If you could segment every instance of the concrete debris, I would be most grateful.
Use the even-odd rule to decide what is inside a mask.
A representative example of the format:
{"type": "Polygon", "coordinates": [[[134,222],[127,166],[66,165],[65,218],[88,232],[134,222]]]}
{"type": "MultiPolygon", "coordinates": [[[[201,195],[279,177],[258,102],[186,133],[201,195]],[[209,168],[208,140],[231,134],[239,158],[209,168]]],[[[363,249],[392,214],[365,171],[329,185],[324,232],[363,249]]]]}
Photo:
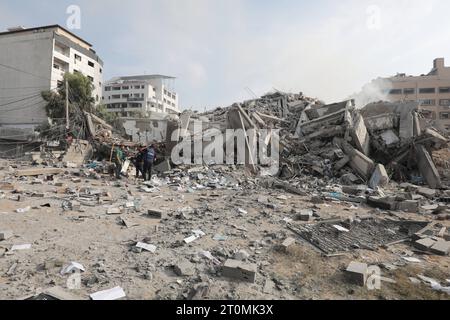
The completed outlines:
{"type": "MultiPolygon", "coordinates": [[[[91,294],[95,290],[121,285],[126,289],[130,299],[303,299],[344,296],[353,288],[329,286],[335,282],[333,270],[344,270],[352,283],[362,286],[367,282],[369,265],[381,265],[394,278],[409,263],[418,263],[425,269],[437,268],[445,274],[449,252],[450,188],[450,166],[447,136],[423,119],[417,103],[374,103],[357,110],[353,100],[330,104],[299,94],[277,92],[203,113],[190,111],[167,119],[135,121],[125,120],[125,137],[118,136],[102,119],[86,112],[79,140],[73,140],[66,150],[49,150],[43,146],[42,151],[31,154],[31,161],[0,160],[0,216],[0,268],[5,271],[0,298],[16,298],[59,283],[63,274],[72,279],[72,273],[84,272],[77,291],[94,300],[111,300],[125,298],[125,293],[121,286],[91,294]],[[157,157],[150,172],[142,173],[140,152],[152,144],[157,157]],[[173,155],[181,145],[180,155],[187,156],[186,163],[175,163],[173,155]],[[223,134],[224,138],[212,151],[214,132],[223,134]],[[242,136],[226,137],[228,129],[238,129],[242,136]],[[279,156],[276,160],[263,157],[264,150],[279,156]],[[346,269],[342,264],[344,257],[355,259],[346,269]],[[76,262],[64,265],[68,258],[86,262],[85,267],[76,262]],[[239,146],[243,147],[243,157],[235,154],[239,146]],[[152,140],[143,137],[148,126],[152,140]],[[29,245],[14,245],[13,240],[17,239],[29,245]],[[196,157],[210,153],[216,157],[196,157]],[[131,131],[137,126],[141,135],[131,131]]],[[[67,300],[71,297],[55,289],[54,294],[39,292],[29,298],[67,300]]],[[[386,296],[394,299],[406,297],[386,285],[386,296]]],[[[364,290],[353,290],[354,298],[365,298],[364,290]]],[[[415,290],[410,290],[411,298],[424,298],[415,290]]],[[[394,283],[396,279],[383,278],[382,281],[394,283]]]]}
{"type": "Polygon", "coordinates": [[[254,283],[256,279],[257,267],[255,264],[249,263],[245,263],[241,261],[230,259],[228,259],[224,264],[222,268],[222,275],[225,277],[235,279],[240,281],[254,283]]]}
{"type": "Polygon", "coordinates": [[[346,273],[350,281],[355,284],[361,286],[365,286],[367,280],[368,274],[368,266],[366,263],[362,263],[354,261],[352,261],[348,266],[346,270],[346,273]]]}

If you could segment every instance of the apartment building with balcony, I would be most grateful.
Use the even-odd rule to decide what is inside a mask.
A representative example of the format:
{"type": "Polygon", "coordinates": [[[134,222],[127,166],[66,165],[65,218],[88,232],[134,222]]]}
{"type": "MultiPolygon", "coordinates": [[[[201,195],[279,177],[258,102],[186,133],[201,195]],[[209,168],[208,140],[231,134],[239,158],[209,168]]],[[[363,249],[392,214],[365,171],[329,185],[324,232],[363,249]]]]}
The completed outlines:
{"type": "Polygon", "coordinates": [[[103,91],[103,102],[109,112],[117,113],[121,118],[146,117],[150,117],[152,113],[179,115],[180,111],[178,94],[172,89],[175,78],[162,75],[142,75],[140,76],[127,76],[114,78],[104,84],[103,91]]]}
{"type": "Polygon", "coordinates": [[[63,77],[66,72],[75,73],[79,72],[88,77],[94,85],[93,96],[97,103],[101,103],[103,62],[93,49],[91,44],[69,31],[58,25],[46,26],[26,29],[21,27],[9,29],[5,32],[0,33],[0,126],[7,127],[33,128],[46,121],[45,102],[40,95],[42,91],[54,89],[63,83],[63,77]]]}
{"type": "Polygon", "coordinates": [[[444,58],[438,58],[434,60],[432,69],[428,74],[424,74],[419,76],[411,76],[404,74],[398,74],[393,77],[376,79],[375,82],[383,83],[385,88],[388,100],[393,102],[398,101],[415,101],[420,102],[423,116],[432,122],[441,129],[450,131],[450,67],[446,67],[444,58]]]}

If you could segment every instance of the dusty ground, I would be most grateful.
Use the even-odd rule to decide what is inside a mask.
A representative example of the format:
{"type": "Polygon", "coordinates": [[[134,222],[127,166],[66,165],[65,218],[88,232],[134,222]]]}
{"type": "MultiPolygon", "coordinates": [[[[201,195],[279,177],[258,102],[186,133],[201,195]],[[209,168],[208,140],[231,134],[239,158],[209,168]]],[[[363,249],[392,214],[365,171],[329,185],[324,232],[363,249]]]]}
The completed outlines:
{"type": "MultiPolygon", "coordinates": [[[[196,190],[184,186],[181,181],[179,186],[161,185],[160,192],[148,193],[138,191],[142,182],[124,178],[117,187],[115,180],[105,176],[99,180],[82,178],[81,183],[73,183],[71,174],[59,175],[58,179],[65,187],[56,187],[51,180],[41,185],[31,185],[32,177],[14,181],[15,186],[27,191],[45,193],[45,198],[26,197],[24,202],[8,200],[11,191],[4,191],[6,198],[0,200],[0,230],[11,229],[16,237],[0,242],[0,299],[18,299],[56,285],[66,288],[67,276],[60,275],[61,265],[74,261],[81,263],[87,270],[82,275],[82,287],[74,292],[84,298],[97,291],[121,286],[127,294],[127,299],[185,299],[196,284],[205,283],[209,288],[203,299],[449,299],[449,295],[435,291],[425,284],[414,284],[407,278],[422,274],[443,282],[450,277],[450,258],[431,255],[413,255],[423,261],[415,264],[402,263],[395,271],[382,270],[383,276],[396,280],[396,284],[383,282],[381,289],[372,291],[348,283],[344,276],[344,270],[350,261],[355,260],[370,264],[393,263],[401,261],[401,253],[412,248],[407,242],[376,251],[357,250],[338,257],[324,257],[313,247],[288,230],[284,218],[293,218],[293,209],[316,208],[322,218],[339,216],[346,217],[374,212],[379,216],[385,214],[367,207],[355,208],[350,204],[334,202],[314,205],[309,197],[302,197],[275,190],[264,189],[249,183],[240,172],[230,172],[241,185],[213,190],[196,190]],[[84,212],[64,211],[61,207],[66,187],[78,189],[85,187],[109,192],[114,200],[113,206],[126,202],[128,197],[142,198],[142,212],[132,212],[119,216],[105,214],[109,205],[82,206],[84,212]],[[199,251],[206,250],[223,262],[241,248],[250,254],[249,261],[258,264],[258,273],[254,285],[227,279],[221,275],[218,267],[208,260],[198,256],[199,251]],[[194,276],[180,277],[175,274],[172,268],[181,259],[187,259],[196,267],[194,276]],[[134,253],[131,249],[133,243],[144,240],[157,246],[157,252],[134,253]],[[276,246],[288,237],[298,238],[298,243],[286,253],[278,251],[276,246]],[[207,235],[188,245],[181,242],[196,229],[201,229],[207,235]],[[165,214],[161,221],[143,216],[145,209],[161,209],[165,214]],[[13,245],[31,243],[30,250],[1,253],[13,245]],[[127,228],[121,224],[120,217],[125,217],[137,225],[127,228]],[[267,197],[274,206],[270,208],[258,202],[260,196],[267,197]],[[17,214],[16,209],[29,206],[40,208],[17,214]],[[212,238],[217,234],[229,236],[226,241],[217,241],[212,238]],[[238,212],[238,208],[244,209],[248,214],[238,212]],[[39,206],[49,203],[51,208],[39,206]],[[286,195],[287,200],[277,199],[286,195]]],[[[11,174],[5,168],[0,174],[0,181],[9,181],[11,174]]],[[[409,214],[407,218],[420,219],[424,217],[409,214]]]]}

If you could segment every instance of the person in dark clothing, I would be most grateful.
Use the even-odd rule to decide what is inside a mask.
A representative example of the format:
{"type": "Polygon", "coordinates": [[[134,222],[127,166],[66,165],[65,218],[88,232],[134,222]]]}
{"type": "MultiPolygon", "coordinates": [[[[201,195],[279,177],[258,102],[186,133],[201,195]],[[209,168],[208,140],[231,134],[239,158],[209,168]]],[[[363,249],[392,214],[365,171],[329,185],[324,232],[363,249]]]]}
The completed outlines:
{"type": "Polygon", "coordinates": [[[147,181],[151,180],[152,176],[152,169],[154,162],[156,159],[156,153],[155,148],[151,144],[146,150],[144,154],[144,165],[143,169],[144,175],[144,180],[147,181]]]}
{"type": "Polygon", "coordinates": [[[144,146],[142,144],[141,147],[138,151],[133,160],[133,164],[135,165],[136,169],[136,179],[139,179],[139,175],[142,174],[142,176],[145,180],[145,176],[143,167],[145,152],[146,150],[144,146]]]}

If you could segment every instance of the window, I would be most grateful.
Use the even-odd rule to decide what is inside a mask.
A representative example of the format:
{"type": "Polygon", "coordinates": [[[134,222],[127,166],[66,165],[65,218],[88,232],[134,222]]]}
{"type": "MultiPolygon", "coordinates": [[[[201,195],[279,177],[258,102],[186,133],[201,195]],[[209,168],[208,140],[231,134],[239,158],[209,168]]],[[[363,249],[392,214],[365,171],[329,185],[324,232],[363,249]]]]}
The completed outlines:
{"type": "Polygon", "coordinates": [[[134,98],[139,98],[140,96],[140,94],[134,94],[134,98]]]}
{"type": "Polygon", "coordinates": [[[99,72],[102,73],[102,68],[101,69],[100,67],[99,72]]]}
{"type": "Polygon", "coordinates": [[[134,86],[134,89],[141,89],[141,88],[140,84],[139,86],[134,86]]]}
{"type": "Polygon", "coordinates": [[[424,100],[419,100],[419,102],[420,102],[422,106],[434,106],[436,105],[436,101],[431,99],[426,99],[424,100]]]}
{"type": "Polygon", "coordinates": [[[87,76],[87,77],[92,83],[94,80],[94,78],[90,76],[87,76]]]}
{"type": "Polygon", "coordinates": [[[79,71],[74,69],[74,73],[82,73],[79,71]]]}
{"type": "Polygon", "coordinates": [[[450,113],[446,112],[441,112],[440,115],[440,119],[450,119],[450,113]]]}
{"type": "Polygon", "coordinates": [[[402,90],[400,89],[393,89],[389,91],[389,94],[394,95],[402,94],[402,90]]]}
{"type": "Polygon", "coordinates": [[[439,93],[450,93],[450,87],[442,87],[440,88],[439,89],[439,93]]]}
{"type": "Polygon", "coordinates": [[[119,95],[112,95],[112,99],[119,99],[122,97],[119,95]]]}
{"type": "Polygon", "coordinates": [[[99,87],[101,88],[102,87],[102,83],[100,81],[99,83],[99,87]]]}
{"type": "Polygon", "coordinates": [[[129,90],[129,86],[124,86],[123,85],[122,90],[129,90]]]}
{"type": "Polygon", "coordinates": [[[82,60],[81,56],[80,56],[77,54],[75,54],[75,60],[77,61],[81,61],[82,60]]]}
{"type": "Polygon", "coordinates": [[[58,80],[57,83],[57,88],[62,88],[63,86],[63,82],[58,80]]]}
{"type": "Polygon", "coordinates": [[[88,60],[88,64],[89,66],[94,68],[95,66],[95,64],[93,62],[89,61],[88,60]]]}
{"type": "Polygon", "coordinates": [[[419,93],[424,94],[431,94],[435,93],[436,89],[435,91],[435,88],[420,88],[419,91],[419,93]]]}
{"type": "Polygon", "coordinates": [[[142,84],[141,89],[145,89],[145,86],[143,85],[142,84]]]}
{"type": "Polygon", "coordinates": [[[123,94],[122,97],[124,99],[128,98],[131,96],[128,94],[123,94]]]}
{"type": "Polygon", "coordinates": [[[111,91],[111,87],[110,86],[106,86],[105,89],[105,91],[111,91]]]}
{"type": "Polygon", "coordinates": [[[58,71],[60,68],[60,66],[56,64],[53,64],[53,68],[57,69],[58,71]]]}
{"type": "Polygon", "coordinates": [[[120,91],[121,89],[121,87],[113,87],[112,90],[115,91],[120,91]]]}
{"type": "Polygon", "coordinates": [[[450,99],[441,99],[439,103],[440,106],[450,106],[450,99]]]}
{"type": "Polygon", "coordinates": [[[413,88],[405,88],[407,89],[403,89],[403,92],[405,95],[410,94],[415,94],[415,89],[413,88]]]}

